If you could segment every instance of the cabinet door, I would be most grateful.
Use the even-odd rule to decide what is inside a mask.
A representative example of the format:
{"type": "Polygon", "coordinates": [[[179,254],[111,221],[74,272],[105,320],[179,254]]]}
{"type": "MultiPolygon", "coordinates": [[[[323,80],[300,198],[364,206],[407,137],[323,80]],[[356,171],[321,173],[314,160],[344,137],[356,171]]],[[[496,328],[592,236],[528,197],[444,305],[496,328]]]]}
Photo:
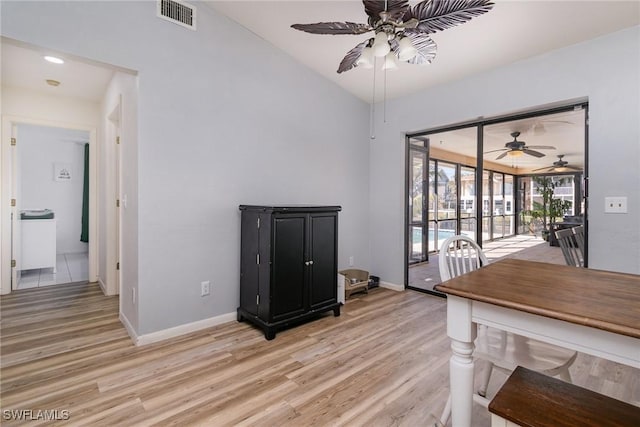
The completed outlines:
{"type": "Polygon", "coordinates": [[[257,256],[259,252],[258,216],[255,212],[243,211],[241,218],[241,259],[240,282],[240,307],[254,315],[258,314],[258,306],[257,297],[259,293],[259,266],[257,263],[257,256]]]}
{"type": "Polygon", "coordinates": [[[314,263],[310,266],[310,284],[309,288],[311,309],[315,309],[337,301],[337,216],[334,212],[324,214],[310,214],[309,257],[314,263]]]}
{"type": "Polygon", "coordinates": [[[276,321],[297,315],[306,311],[305,275],[306,271],[305,261],[305,247],[306,215],[281,215],[274,218],[273,232],[271,296],[270,300],[271,308],[271,320],[276,321]]]}

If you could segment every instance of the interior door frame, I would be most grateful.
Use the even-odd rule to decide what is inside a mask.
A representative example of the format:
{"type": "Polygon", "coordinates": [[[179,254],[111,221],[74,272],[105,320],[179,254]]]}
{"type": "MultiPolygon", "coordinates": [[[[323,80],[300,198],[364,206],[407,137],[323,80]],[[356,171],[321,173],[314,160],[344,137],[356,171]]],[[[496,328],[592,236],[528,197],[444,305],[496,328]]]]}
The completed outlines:
{"type": "Polygon", "coordinates": [[[122,244],[122,216],[123,208],[126,208],[127,200],[122,198],[122,176],[121,169],[122,165],[121,150],[121,145],[124,141],[121,140],[122,107],[122,94],[117,95],[117,103],[107,118],[108,126],[108,133],[107,140],[109,145],[113,145],[114,164],[114,173],[113,180],[115,201],[108,200],[107,205],[108,209],[114,209],[113,219],[114,229],[115,243],[111,252],[107,247],[107,263],[106,270],[113,270],[114,284],[102,290],[108,295],[116,293],[122,296],[122,282],[121,278],[122,274],[121,262],[122,244]]]}
{"type": "MultiPolygon", "coordinates": [[[[11,198],[17,198],[16,190],[18,177],[14,175],[17,170],[17,151],[20,144],[19,139],[15,146],[10,145],[14,126],[24,124],[87,131],[89,135],[89,233],[88,258],[89,282],[95,282],[97,278],[97,252],[98,248],[97,215],[97,170],[98,166],[97,147],[97,129],[93,126],[76,123],[70,123],[25,117],[2,115],[2,140],[1,144],[2,156],[2,167],[1,176],[2,180],[0,208],[0,228],[2,232],[0,236],[0,294],[8,294],[18,286],[12,279],[17,275],[14,268],[5,268],[13,264],[10,262],[18,256],[17,250],[19,246],[13,234],[11,198]]],[[[17,200],[15,208],[21,203],[17,200]]]]}

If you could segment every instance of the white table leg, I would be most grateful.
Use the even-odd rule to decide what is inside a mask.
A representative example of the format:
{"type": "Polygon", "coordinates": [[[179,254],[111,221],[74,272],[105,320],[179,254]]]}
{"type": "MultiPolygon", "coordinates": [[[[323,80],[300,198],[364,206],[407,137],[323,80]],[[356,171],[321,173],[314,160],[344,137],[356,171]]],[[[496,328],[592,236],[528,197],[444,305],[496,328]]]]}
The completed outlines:
{"type": "Polygon", "coordinates": [[[451,410],[453,427],[470,427],[473,399],[474,362],[472,356],[474,347],[473,343],[452,340],[451,348],[453,353],[450,362],[450,383],[452,399],[452,408],[451,410]]]}
{"type": "Polygon", "coordinates": [[[477,328],[471,319],[471,301],[461,298],[449,295],[447,303],[447,332],[452,341],[452,355],[450,361],[450,384],[452,400],[451,405],[452,427],[472,427],[471,419],[473,400],[474,363],[473,358],[474,343],[477,333],[477,328]]]}

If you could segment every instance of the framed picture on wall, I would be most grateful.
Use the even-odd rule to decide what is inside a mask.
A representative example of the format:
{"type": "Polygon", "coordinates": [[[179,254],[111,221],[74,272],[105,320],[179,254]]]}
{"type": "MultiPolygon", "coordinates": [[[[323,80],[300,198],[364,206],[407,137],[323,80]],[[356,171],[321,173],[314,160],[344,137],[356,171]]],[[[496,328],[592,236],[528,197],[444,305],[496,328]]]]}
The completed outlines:
{"type": "Polygon", "coordinates": [[[70,181],[72,178],[71,164],[67,163],[60,163],[56,162],[54,165],[54,181],[70,181]]]}

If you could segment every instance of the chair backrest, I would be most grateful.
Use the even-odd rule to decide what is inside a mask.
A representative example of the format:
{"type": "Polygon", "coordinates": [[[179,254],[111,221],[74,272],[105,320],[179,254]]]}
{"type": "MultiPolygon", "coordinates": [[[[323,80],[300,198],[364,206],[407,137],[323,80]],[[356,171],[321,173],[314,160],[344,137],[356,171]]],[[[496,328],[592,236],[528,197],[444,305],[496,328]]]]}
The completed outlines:
{"type": "Polygon", "coordinates": [[[583,267],[584,263],[583,264],[584,257],[574,238],[574,234],[572,229],[562,229],[555,232],[558,243],[561,249],[567,265],[579,267],[583,267]]]}
{"type": "Polygon", "coordinates": [[[477,269],[489,263],[488,260],[479,245],[472,239],[466,236],[460,235],[456,235],[446,239],[441,246],[439,254],[439,265],[440,275],[442,282],[477,269]]]}
{"type": "Polygon", "coordinates": [[[575,240],[584,258],[585,248],[584,226],[580,225],[572,228],[571,229],[574,235],[575,240]]]}

